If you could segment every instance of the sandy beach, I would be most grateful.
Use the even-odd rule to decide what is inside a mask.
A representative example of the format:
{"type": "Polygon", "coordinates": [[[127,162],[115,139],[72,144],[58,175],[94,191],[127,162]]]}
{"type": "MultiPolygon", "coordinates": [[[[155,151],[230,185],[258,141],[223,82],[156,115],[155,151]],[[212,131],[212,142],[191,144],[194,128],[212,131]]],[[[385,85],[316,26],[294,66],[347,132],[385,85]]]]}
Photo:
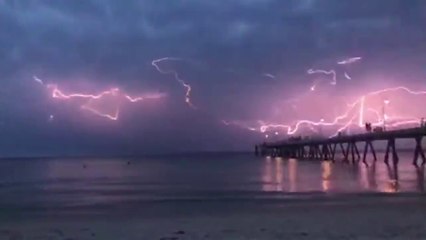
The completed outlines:
{"type": "MultiPolygon", "coordinates": [[[[0,226],[0,239],[105,239],[156,239],[161,240],[209,239],[226,240],[249,239],[402,239],[426,239],[426,224],[425,220],[426,206],[426,196],[358,196],[356,197],[340,197],[329,199],[286,202],[269,204],[264,202],[239,203],[224,203],[222,208],[217,204],[198,202],[181,205],[182,212],[176,213],[159,212],[158,217],[154,214],[144,215],[142,207],[129,212],[121,211],[103,211],[96,214],[60,214],[47,216],[42,214],[25,217],[25,214],[17,218],[2,219],[0,226]],[[192,210],[188,205],[194,205],[192,210]]],[[[179,209],[179,203],[172,206],[179,209]]]]}

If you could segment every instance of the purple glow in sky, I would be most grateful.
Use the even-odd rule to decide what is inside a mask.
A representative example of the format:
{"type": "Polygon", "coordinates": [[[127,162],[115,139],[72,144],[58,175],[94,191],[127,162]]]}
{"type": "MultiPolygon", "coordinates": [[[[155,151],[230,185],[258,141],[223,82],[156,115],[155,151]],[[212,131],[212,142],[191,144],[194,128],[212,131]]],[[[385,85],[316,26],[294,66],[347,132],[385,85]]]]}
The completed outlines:
{"type": "Polygon", "coordinates": [[[346,126],[354,131],[364,120],[379,124],[385,119],[388,125],[414,124],[426,114],[419,107],[426,96],[411,93],[425,90],[426,68],[425,40],[426,2],[419,0],[376,0],[362,6],[355,1],[321,0],[281,1],[277,0],[257,1],[249,0],[187,1],[183,3],[174,1],[134,0],[124,1],[104,0],[46,1],[0,0],[0,71],[2,75],[0,127],[2,152],[6,155],[109,154],[129,154],[195,151],[245,150],[268,135],[281,137],[299,128],[301,133],[314,133],[320,130],[330,134],[346,126]],[[403,86],[408,88],[373,95],[368,94],[378,90],[403,86]],[[335,124],[335,119],[343,115],[347,117],[335,124]],[[173,56],[175,60],[167,61],[164,56],[173,56]],[[102,99],[92,98],[100,93],[102,99]],[[74,93],[90,94],[82,96],[74,93]]]}

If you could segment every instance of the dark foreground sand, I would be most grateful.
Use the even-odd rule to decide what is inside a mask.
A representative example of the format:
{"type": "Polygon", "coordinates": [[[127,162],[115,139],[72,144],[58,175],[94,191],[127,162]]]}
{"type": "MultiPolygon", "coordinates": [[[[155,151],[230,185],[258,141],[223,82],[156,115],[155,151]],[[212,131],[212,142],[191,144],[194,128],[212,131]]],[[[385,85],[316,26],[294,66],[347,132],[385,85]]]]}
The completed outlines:
{"type": "MultiPolygon", "coordinates": [[[[142,207],[129,212],[111,211],[100,211],[101,215],[87,214],[78,214],[74,215],[58,213],[47,216],[42,214],[25,217],[25,213],[19,217],[3,217],[0,226],[0,239],[100,239],[104,240],[135,239],[181,240],[188,239],[227,239],[231,240],[244,239],[393,239],[426,239],[426,198],[422,196],[397,197],[381,196],[357,196],[355,197],[335,198],[324,200],[313,200],[298,202],[276,202],[272,204],[260,201],[247,204],[240,204],[236,202],[229,204],[214,204],[206,202],[200,202],[186,203],[182,212],[176,211],[169,214],[165,211],[159,211],[159,215],[153,214],[144,215],[142,207]]],[[[146,212],[156,212],[155,207],[147,207],[146,212]]],[[[177,208],[180,204],[173,204],[173,208],[177,208]]]]}

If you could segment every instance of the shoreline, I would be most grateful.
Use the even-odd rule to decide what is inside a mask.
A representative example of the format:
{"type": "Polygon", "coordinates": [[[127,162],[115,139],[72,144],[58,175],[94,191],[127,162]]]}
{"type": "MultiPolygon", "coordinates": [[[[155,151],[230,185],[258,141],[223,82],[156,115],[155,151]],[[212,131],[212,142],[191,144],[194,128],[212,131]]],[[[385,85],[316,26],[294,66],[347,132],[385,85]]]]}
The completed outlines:
{"type": "MultiPolygon", "coordinates": [[[[411,196],[392,196],[361,196],[350,198],[333,198],[317,201],[286,202],[270,204],[257,202],[252,204],[224,203],[217,205],[206,202],[184,204],[180,203],[170,204],[163,203],[165,212],[156,214],[139,215],[144,206],[131,214],[122,214],[118,211],[112,211],[102,214],[49,215],[17,218],[0,221],[0,239],[5,236],[10,238],[12,233],[22,237],[17,239],[31,239],[41,236],[55,236],[59,238],[36,238],[40,239],[161,239],[165,240],[202,239],[306,239],[426,239],[426,223],[423,218],[426,211],[425,195],[411,196]]],[[[158,209],[152,208],[154,214],[158,209]]]]}
{"type": "MultiPolygon", "coordinates": [[[[18,205],[5,205],[0,204],[0,211],[14,213],[27,213],[39,215],[55,213],[66,216],[66,212],[80,212],[89,216],[91,213],[102,214],[117,213],[129,215],[129,214],[143,212],[147,213],[146,208],[150,209],[156,206],[160,208],[170,206],[180,206],[184,207],[189,205],[193,206],[193,211],[198,209],[202,212],[206,206],[214,206],[223,207],[230,206],[243,209],[255,205],[266,207],[286,206],[319,204],[340,204],[367,203],[369,204],[377,202],[426,202],[426,193],[412,192],[399,192],[395,193],[377,192],[372,192],[355,193],[351,192],[344,193],[340,192],[291,192],[287,193],[277,192],[272,192],[257,194],[259,192],[228,193],[228,195],[222,195],[214,197],[210,196],[193,196],[171,197],[115,201],[89,204],[85,203],[79,204],[75,203],[71,204],[57,203],[59,204],[50,203],[49,206],[26,205],[22,206],[18,205]]],[[[225,192],[218,192],[219,195],[225,192]]]]}

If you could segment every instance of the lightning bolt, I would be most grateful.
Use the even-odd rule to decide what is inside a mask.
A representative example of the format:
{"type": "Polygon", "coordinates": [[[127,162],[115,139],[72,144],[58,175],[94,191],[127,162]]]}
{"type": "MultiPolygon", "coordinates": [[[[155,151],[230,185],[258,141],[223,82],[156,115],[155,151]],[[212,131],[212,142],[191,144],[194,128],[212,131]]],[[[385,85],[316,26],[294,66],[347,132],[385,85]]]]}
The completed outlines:
{"type": "Polygon", "coordinates": [[[164,61],[183,61],[184,59],[172,57],[165,57],[159,59],[153,60],[151,64],[156,68],[156,70],[162,74],[172,74],[177,82],[181,84],[186,91],[185,94],[185,101],[191,108],[196,109],[195,105],[192,103],[191,99],[191,95],[192,87],[182,79],[180,77],[177,71],[173,70],[162,70],[159,64],[164,61]]]}
{"type": "Polygon", "coordinates": [[[351,58],[345,59],[341,61],[338,61],[337,64],[342,65],[347,65],[355,63],[363,59],[361,58],[363,57],[353,57],[351,58]]]}
{"type": "MultiPolygon", "coordinates": [[[[335,70],[329,70],[329,71],[321,69],[310,69],[306,72],[310,75],[316,74],[320,74],[331,75],[332,77],[332,81],[329,83],[332,85],[336,85],[337,83],[337,74],[335,70]]],[[[340,61],[337,62],[338,65],[349,65],[357,62],[362,60],[362,57],[353,57],[351,58],[350,58],[340,61]]],[[[320,82],[315,82],[313,86],[311,86],[311,91],[315,91],[317,86],[319,83],[320,82]]],[[[352,79],[347,72],[344,72],[344,77],[349,80],[353,80],[352,79]]]]}
{"type": "Polygon", "coordinates": [[[259,130],[258,129],[253,127],[251,127],[246,124],[239,121],[231,121],[223,120],[221,121],[224,125],[229,126],[237,126],[241,128],[247,129],[247,130],[255,132],[259,130]]]}
{"type": "Polygon", "coordinates": [[[328,71],[320,69],[309,69],[307,72],[307,74],[311,75],[316,74],[320,74],[331,75],[332,77],[332,81],[329,83],[332,85],[336,85],[337,83],[337,78],[336,71],[334,70],[330,70],[328,71]]]}
{"type": "Polygon", "coordinates": [[[119,108],[116,108],[114,113],[112,114],[105,113],[89,106],[87,105],[83,105],[82,104],[81,109],[86,110],[98,116],[109,119],[110,120],[117,121],[119,118],[119,108]]]}
{"type": "Polygon", "coordinates": [[[44,84],[43,80],[42,80],[36,76],[33,76],[33,80],[38,83],[42,85],[44,85],[44,84]]]}
{"type": "Polygon", "coordinates": [[[351,80],[352,80],[352,79],[346,71],[344,74],[344,75],[346,79],[351,80]]]}
{"type": "Polygon", "coordinates": [[[416,117],[392,116],[386,114],[382,117],[378,110],[371,108],[365,108],[368,102],[368,98],[385,93],[395,92],[400,91],[405,92],[411,95],[426,95],[426,91],[415,91],[403,86],[397,86],[399,87],[386,88],[370,92],[356,99],[356,100],[349,104],[347,110],[340,115],[336,117],[331,121],[328,122],[321,119],[320,121],[315,121],[304,119],[295,121],[293,124],[282,124],[266,123],[263,121],[259,121],[259,126],[257,127],[250,126],[234,120],[234,125],[247,129],[256,129],[257,132],[264,133],[271,131],[282,130],[288,135],[293,135],[297,133],[305,126],[309,128],[322,126],[331,127],[337,127],[337,131],[331,136],[335,136],[340,132],[345,130],[352,126],[363,128],[364,124],[366,121],[365,116],[367,112],[372,112],[377,117],[377,121],[372,123],[373,126],[380,126],[384,124],[384,119],[391,123],[386,123],[386,127],[398,127],[413,124],[418,124],[420,119],[416,117]]]}
{"type": "Polygon", "coordinates": [[[268,73],[264,73],[262,76],[273,79],[277,79],[275,78],[277,77],[272,74],[268,73]]]}
{"type": "Polygon", "coordinates": [[[359,119],[359,124],[358,122],[359,127],[363,127],[364,121],[365,104],[365,96],[364,96],[362,97],[361,98],[360,102],[359,119]]]}
{"type": "MultiPolygon", "coordinates": [[[[147,100],[159,99],[165,97],[165,94],[157,93],[159,94],[148,94],[137,96],[131,96],[125,93],[118,88],[112,88],[108,90],[95,94],[83,93],[66,93],[60,89],[57,85],[51,84],[47,84],[46,87],[51,93],[51,97],[55,99],[63,100],[80,99],[85,100],[84,104],[80,105],[81,109],[86,110],[98,116],[111,120],[115,121],[119,119],[119,113],[120,111],[119,106],[122,100],[124,100],[131,103],[135,103],[147,100]],[[103,111],[91,106],[94,100],[102,100],[107,97],[113,97],[115,100],[116,98],[117,106],[113,114],[103,112],[103,111]]],[[[35,76],[34,75],[33,79],[38,82],[44,82],[35,76]]],[[[51,115],[50,119],[53,120],[53,115],[51,115]]]]}

